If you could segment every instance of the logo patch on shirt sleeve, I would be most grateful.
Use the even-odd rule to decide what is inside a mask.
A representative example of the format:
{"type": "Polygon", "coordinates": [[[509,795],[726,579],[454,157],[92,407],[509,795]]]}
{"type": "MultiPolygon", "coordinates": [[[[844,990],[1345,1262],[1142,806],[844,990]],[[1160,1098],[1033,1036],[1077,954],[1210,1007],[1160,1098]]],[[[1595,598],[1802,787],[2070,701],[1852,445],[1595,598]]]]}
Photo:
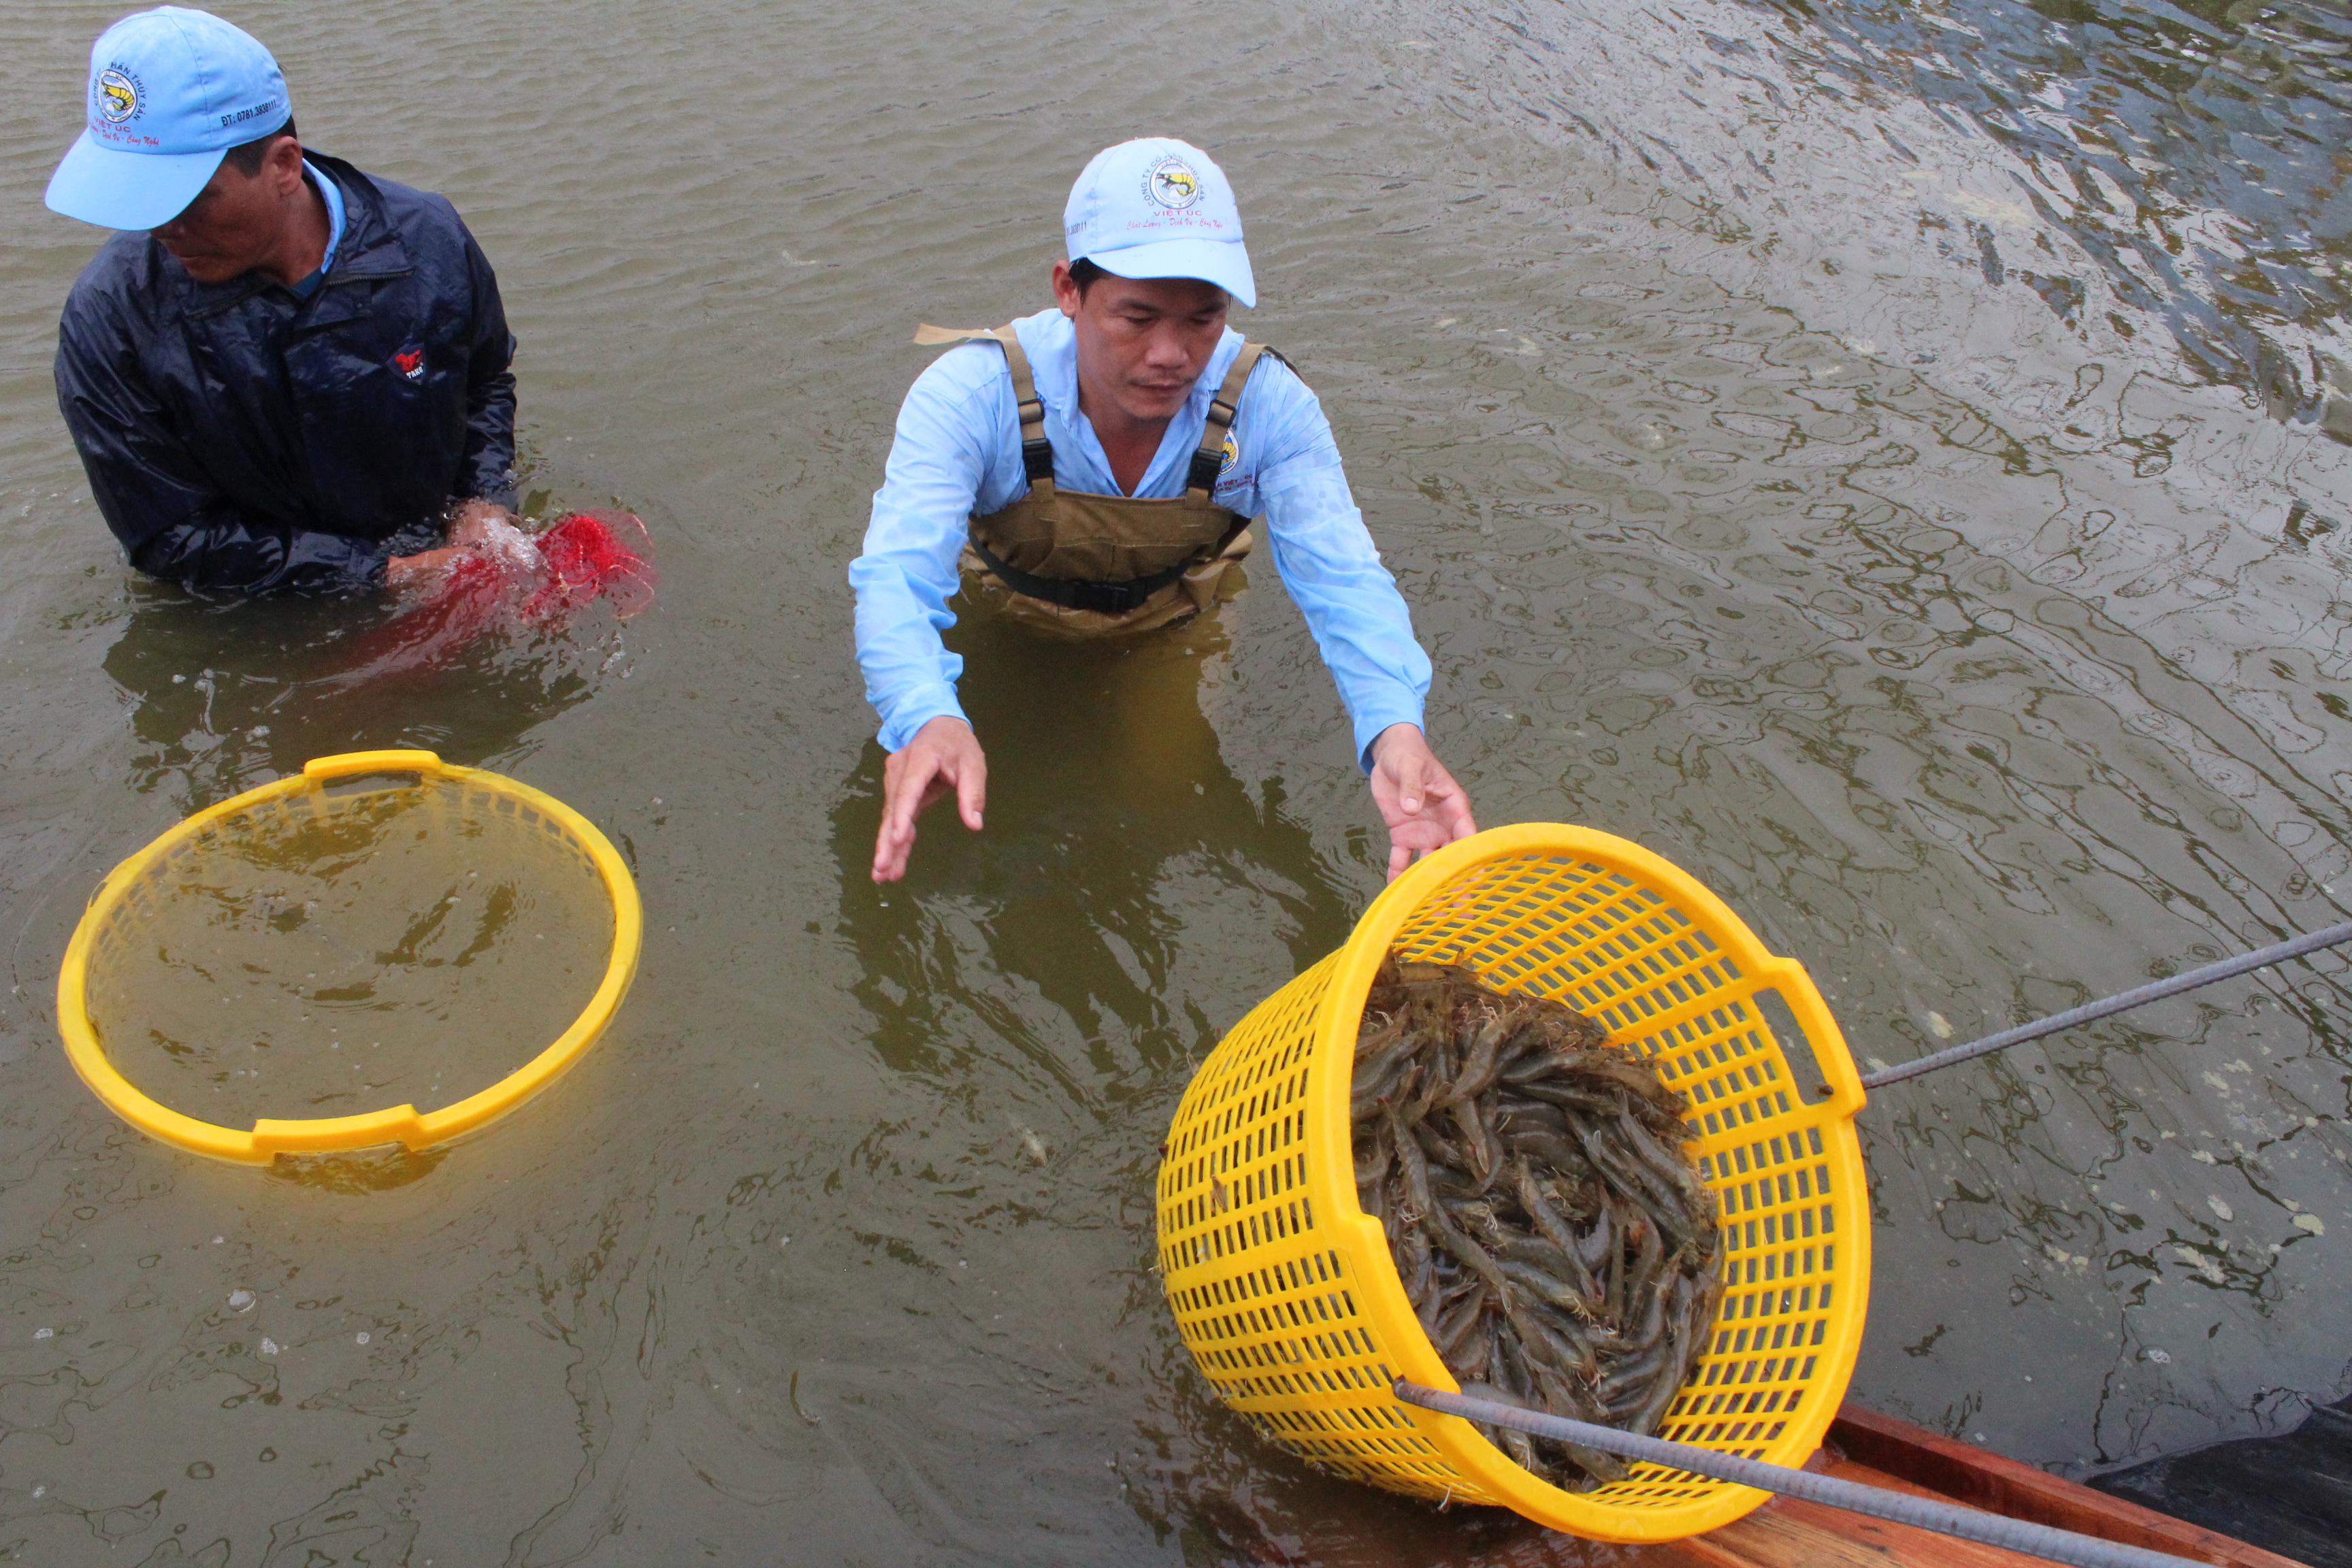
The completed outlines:
{"type": "Polygon", "coordinates": [[[394,356],[393,364],[410,382],[421,382],[425,372],[425,349],[420,345],[404,350],[394,356]]]}
{"type": "Polygon", "coordinates": [[[1236,438],[1229,430],[1223,440],[1219,474],[1221,479],[1231,472],[1238,459],[1238,449],[1236,438]]]}

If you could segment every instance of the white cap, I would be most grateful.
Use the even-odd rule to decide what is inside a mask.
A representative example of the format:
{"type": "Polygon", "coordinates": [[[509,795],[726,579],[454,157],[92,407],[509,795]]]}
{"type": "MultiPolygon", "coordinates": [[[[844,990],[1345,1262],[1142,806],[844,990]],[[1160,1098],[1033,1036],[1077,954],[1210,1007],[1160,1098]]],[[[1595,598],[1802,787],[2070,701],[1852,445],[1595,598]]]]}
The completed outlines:
{"type": "Polygon", "coordinates": [[[1087,259],[1114,275],[1135,279],[1187,279],[1204,280],[1223,289],[1245,308],[1255,304],[1254,278],[1243,239],[1243,228],[1231,186],[1219,166],[1199,149],[1173,138],[1143,138],[1121,143],[1096,154],[1075,183],[1065,211],[1069,260],[1087,259]]]}

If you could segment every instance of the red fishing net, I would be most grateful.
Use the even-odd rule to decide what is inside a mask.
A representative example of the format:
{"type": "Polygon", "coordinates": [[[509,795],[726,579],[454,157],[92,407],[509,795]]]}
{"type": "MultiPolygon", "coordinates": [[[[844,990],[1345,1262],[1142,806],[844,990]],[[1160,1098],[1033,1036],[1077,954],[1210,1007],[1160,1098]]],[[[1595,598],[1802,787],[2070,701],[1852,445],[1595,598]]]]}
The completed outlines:
{"type": "Polygon", "coordinates": [[[601,597],[612,601],[615,613],[625,618],[641,612],[654,597],[656,576],[650,562],[650,542],[642,521],[631,513],[595,514],[583,512],[568,515],[535,538],[546,574],[520,611],[522,620],[536,624],[572,612],[601,597]]]}
{"type": "Polygon", "coordinates": [[[550,631],[602,599],[625,619],[650,605],[656,584],[649,537],[641,520],[631,514],[575,512],[533,536],[508,527],[498,531],[493,543],[461,556],[425,595],[360,641],[340,682],[356,682],[440,665],[488,632],[508,627],[550,631]]]}

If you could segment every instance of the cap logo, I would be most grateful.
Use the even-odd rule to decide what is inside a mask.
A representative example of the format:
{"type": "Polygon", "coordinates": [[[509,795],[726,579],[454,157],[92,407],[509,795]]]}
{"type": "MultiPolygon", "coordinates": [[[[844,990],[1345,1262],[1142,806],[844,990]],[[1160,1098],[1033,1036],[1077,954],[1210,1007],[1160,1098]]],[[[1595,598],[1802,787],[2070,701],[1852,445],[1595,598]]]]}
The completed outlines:
{"type": "Polygon", "coordinates": [[[118,67],[110,67],[98,75],[95,107],[101,117],[110,123],[119,124],[135,116],[139,111],[142,95],[138,80],[118,67]]]}
{"type": "Polygon", "coordinates": [[[1171,211],[1181,211],[1196,205],[1203,193],[1203,184],[1189,164],[1177,155],[1169,154],[1156,160],[1146,168],[1144,179],[1144,194],[1154,205],[1171,211]]]}

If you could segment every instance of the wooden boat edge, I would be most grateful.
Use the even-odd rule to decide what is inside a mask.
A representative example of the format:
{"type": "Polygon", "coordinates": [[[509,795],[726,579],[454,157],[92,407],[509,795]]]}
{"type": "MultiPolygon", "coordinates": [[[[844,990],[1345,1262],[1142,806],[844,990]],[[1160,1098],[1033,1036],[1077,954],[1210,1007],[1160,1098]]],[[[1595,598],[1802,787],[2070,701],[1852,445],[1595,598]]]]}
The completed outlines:
{"type": "Polygon", "coordinates": [[[2103,1492],[1848,1401],[1832,1423],[1828,1439],[1831,1473],[1837,1473],[1840,1459],[1986,1511],[2213,1563],[2219,1568],[2305,1568],[2298,1561],[2103,1492]]]}

